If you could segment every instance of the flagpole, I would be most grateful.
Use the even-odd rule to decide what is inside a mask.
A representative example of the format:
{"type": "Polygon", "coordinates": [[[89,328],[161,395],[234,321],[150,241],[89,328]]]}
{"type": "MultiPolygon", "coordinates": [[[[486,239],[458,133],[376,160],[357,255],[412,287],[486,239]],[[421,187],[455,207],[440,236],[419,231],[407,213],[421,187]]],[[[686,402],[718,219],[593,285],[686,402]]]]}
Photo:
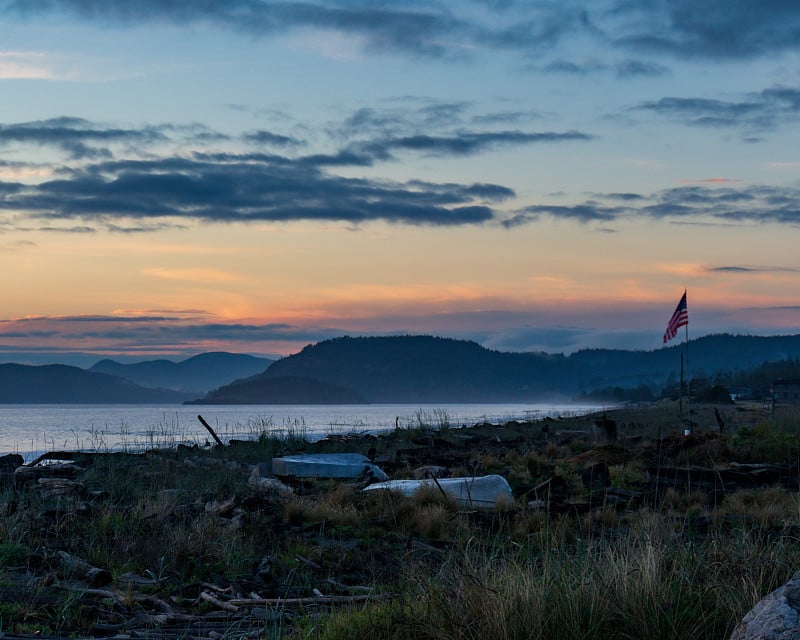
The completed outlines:
{"type": "MultiPolygon", "coordinates": [[[[689,370],[688,347],[689,340],[688,333],[688,319],[687,296],[686,288],[668,323],[663,339],[664,344],[676,337],[681,326],[686,327],[685,334],[686,365],[687,387],[687,402],[688,422],[685,429],[685,436],[691,435],[692,430],[690,392],[690,379],[689,370]]],[[[682,409],[683,381],[684,366],[683,365],[683,355],[681,355],[681,380],[679,398],[680,421],[683,421],[682,409]]]]}
{"type": "MultiPolygon", "coordinates": [[[[685,326],[685,341],[686,363],[687,395],[687,413],[688,419],[687,428],[685,428],[685,437],[692,434],[691,400],[691,379],[689,371],[689,347],[688,324],[688,320],[685,326]]],[[[687,290],[684,291],[684,296],[686,296],[687,290]]]]}

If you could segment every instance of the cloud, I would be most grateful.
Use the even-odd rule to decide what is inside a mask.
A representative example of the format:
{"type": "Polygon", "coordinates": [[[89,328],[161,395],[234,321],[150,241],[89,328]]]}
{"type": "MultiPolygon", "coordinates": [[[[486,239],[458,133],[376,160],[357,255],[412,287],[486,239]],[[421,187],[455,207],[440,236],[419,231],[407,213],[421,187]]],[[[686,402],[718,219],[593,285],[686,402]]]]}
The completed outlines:
{"type": "Polygon", "coordinates": [[[142,273],[161,279],[174,280],[192,282],[216,283],[231,282],[241,279],[240,275],[231,272],[210,268],[186,268],[182,269],[168,268],[153,268],[144,269],[142,273]]]}
{"type": "MultiPolygon", "coordinates": [[[[736,101],[694,97],[665,97],[658,100],[643,102],[636,106],[635,110],[648,111],[673,120],[687,126],[717,128],[729,128],[738,127],[748,131],[771,130],[787,120],[795,120],[800,114],[800,89],[794,87],[777,86],[748,94],[745,98],[736,101]]],[[[756,143],[759,138],[749,138],[756,143]]]]}
{"type": "Polygon", "coordinates": [[[595,202],[591,201],[583,204],[568,206],[544,205],[533,205],[525,208],[506,220],[502,221],[503,226],[511,228],[537,221],[544,215],[556,218],[569,219],[583,223],[594,222],[606,222],[613,221],[625,214],[626,208],[602,206],[595,202]]]}
{"type": "MultiPolygon", "coordinates": [[[[404,183],[386,180],[342,177],[328,171],[338,167],[366,167],[393,159],[396,153],[415,153],[441,157],[474,155],[509,146],[592,140],[590,135],[581,131],[549,132],[459,130],[445,133],[407,133],[421,125],[434,128],[449,120],[467,118],[468,104],[422,100],[421,107],[358,111],[339,126],[334,137],[345,137],[347,132],[361,130],[361,138],[338,150],[301,155],[261,152],[196,151],[188,155],[161,155],[169,145],[236,140],[201,125],[180,126],[164,124],[139,129],[103,126],[84,119],[64,116],[47,120],[0,125],[0,145],[48,146],[69,152],[66,165],[38,168],[22,182],[0,179],[0,211],[20,213],[48,223],[38,225],[41,231],[90,233],[100,228],[119,233],[140,233],[180,227],[188,221],[228,222],[313,220],[340,221],[356,224],[376,219],[401,224],[446,225],[483,224],[497,217],[491,204],[514,197],[513,189],[497,184],[438,184],[414,179],[404,183]],[[396,131],[389,137],[383,129],[390,120],[396,131]]],[[[246,131],[239,139],[261,146],[284,148],[291,152],[305,143],[301,139],[267,130],[246,131]]],[[[8,177],[21,176],[22,167],[0,162],[0,168],[8,168],[8,177]]]]}
{"type": "Polygon", "coordinates": [[[394,101],[401,102],[400,106],[382,108],[368,107],[358,109],[340,123],[335,123],[330,126],[328,132],[334,139],[349,141],[355,138],[387,138],[405,135],[411,132],[457,127],[463,123],[471,105],[467,102],[454,102],[433,100],[412,96],[407,96],[394,101]]]}
{"type": "Polygon", "coordinates": [[[612,17],[617,21],[607,32],[617,46],[641,53],[664,53],[679,58],[698,59],[735,60],[752,58],[797,49],[800,44],[800,14],[797,10],[797,4],[791,0],[762,0],[756,4],[751,0],[711,0],[704,2],[689,0],[667,0],[656,3],[621,0],[616,6],[612,17]]]}
{"type": "Polygon", "coordinates": [[[296,138],[275,133],[263,130],[259,130],[246,133],[242,135],[242,139],[249,144],[261,146],[279,147],[283,148],[290,147],[296,147],[304,145],[304,142],[296,138]]]}
{"type": "Polygon", "coordinates": [[[652,78],[665,76],[670,74],[669,68],[663,65],[653,62],[648,62],[640,60],[624,60],[613,65],[613,69],[617,77],[622,78],[647,77],[652,77],[652,78]]]}
{"type": "Polygon", "coordinates": [[[608,64],[595,60],[576,62],[568,60],[556,60],[546,65],[543,69],[546,73],[560,74],[582,76],[606,71],[610,68],[608,64]]]}
{"type": "Polygon", "coordinates": [[[61,117],[46,120],[27,122],[0,126],[0,147],[4,147],[15,143],[59,148],[72,159],[93,159],[106,158],[112,156],[107,148],[94,146],[98,143],[105,145],[116,143],[124,143],[129,145],[150,144],[167,140],[162,130],[155,127],[146,127],[138,129],[102,128],[82,118],[61,117]]]}
{"type": "Polygon", "coordinates": [[[0,51],[0,79],[49,79],[54,77],[55,75],[49,67],[49,59],[46,53],[31,51],[0,51]]]}
{"type": "Polygon", "coordinates": [[[709,267],[707,271],[713,273],[739,274],[770,273],[791,273],[800,272],[800,269],[784,267],[757,267],[732,265],[730,266],[725,266],[709,267]]]}
{"type": "MultiPolygon", "coordinates": [[[[437,157],[477,155],[508,147],[594,140],[591,134],[576,130],[562,131],[479,130],[456,127],[464,122],[498,124],[514,120],[530,120],[542,117],[532,112],[502,112],[482,114],[468,114],[468,103],[450,103],[407,97],[403,101],[425,101],[422,106],[381,109],[359,109],[341,122],[327,125],[323,131],[339,148],[301,155],[283,156],[267,152],[266,148],[275,148],[290,154],[309,144],[305,139],[266,130],[249,131],[237,136],[241,141],[266,150],[247,154],[238,154],[237,158],[314,168],[351,167],[371,167],[377,163],[395,160],[398,153],[416,153],[437,157]]],[[[153,157],[146,145],[161,142],[177,143],[181,142],[208,145],[233,139],[200,125],[184,126],[165,124],[143,128],[138,136],[135,129],[104,129],[87,121],[71,118],[59,118],[47,122],[32,135],[27,131],[29,123],[7,126],[9,131],[24,130],[26,135],[17,135],[17,141],[24,143],[65,147],[64,137],[70,140],[88,138],[124,139],[126,133],[139,143],[133,150],[143,157],[153,157]],[[67,132],[54,125],[65,123],[67,132]]],[[[73,152],[71,159],[94,159],[113,158],[110,150],[81,148],[80,153],[73,152]]],[[[220,161],[235,156],[218,151],[205,154],[206,159],[215,158],[220,161]]]]}
{"type": "Polygon", "coordinates": [[[442,57],[456,48],[444,45],[446,33],[467,33],[471,28],[442,7],[415,8],[413,4],[405,8],[396,8],[390,5],[376,4],[351,5],[347,2],[304,2],[256,0],[229,0],[225,2],[185,2],[181,0],[141,0],[132,3],[125,0],[7,0],[1,7],[6,15],[14,14],[30,19],[48,15],[58,16],[66,14],[78,19],[103,25],[137,25],[159,23],[182,26],[197,24],[208,24],[246,34],[264,37],[284,34],[291,29],[327,30],[361,37],[368,51],[401,51],[425,57],[442,57]]]}
{"type": "Polygon", "coordinates": [[[638,105],[637,109],[654,112],[659,115],[669,117],[689,126],[716,127],[724,127],[745,126],[762,128],[771,127],[774,123],[776,114],[770,105],[757,101],[734,102],[703,98],[688,98],[666,97],[659,100],[645,102],[638,105]]]}
{"type": "Polygon", "coordinates": [[[471,116],[471,123],[480,125],[511,124],[541,119],[543,115],[535,111],[499,111],[471,116]]]}
{"type": "Polygon", "coordinates": [[[61,177],[34,185],[0,183],[0,191],[7,194],[0,201],[0,210],[22,212],[34,218],[53,220],[71,220],[118,225],[124,220],[184,219],[211,222],[235,222],[311,220],[332,220],[359,223],[377,220],[406,224],[439,225],[481,224],[494,218],[495,212],[481,201],[509,197],[510,191],[500,185],[407,183],[340,177],[326,173],[312,163],[271,155],[197,154],[189,158],[172,157],[150,160],[128,160],[100,162],[73,169],[61,177]]]}
{"type": "Polygon", "coordinates": [[[563,59],[559,59],[546,64],[541,70],[546,73],[579,76],[585,76],[603,73],[613,73],[617,78],[624,79],[643,77],[660,77],[670,74],[669,68],[661,64],[639,60],[632,60],[628,59],[615,62],[607,62],[597,59],[584,60],[579,62],[563,59]]]}
{"type": "MultiPolygon", "coordinates": [[[[137,26],[159,23],[182,27],[204,25],[261,38],[312,33],[324,34],[335,43],[335,53],[345,52],[398,53],[415,57],[464,59],[486,48],[516,52],[529,60],[558,52],[562,46],[575,39],[590,39],[608,49],[636,55],[634,63],[625,60],[607,66],[619,76],[663,75],[663,66],[641,58],[649,55],[698,60],[740,60],[797,50],[800,40],[800,16],[793,0],[764,0],[755,6],[752,0],[664,0],[656,3],[637,0],[565,0],[558,2],[507,0],[450,2],[358,3],[347,0],[274,1],[270,0],[229,0],[225,2],[188,2],[178,0],[7,0],[0,3],[2,15],[32,20],[69,17],[103,26],[137,26]]],[[[319,37],[305,39],[319,48],[319,37]]]]}
{"type": "Polygon", "coordinates": [[[112,347],[119,352],[174,349],[177,344],[183,350],[206,351],[209,343],[227,343],[232,348],[278,342],[305,343],[343,335],[347,330],[329,327],[305,327],[284,323],[226,323],[207,321],[170,312],[162,315],[107,315],[43,316],[0,321],[0,341],[6,341],[0,351],[18,348],[33,350],[40,348],[55,349],[66,344],[71,344],[73,349],[79,349],[82,344],[91,344],[94,351],[112,347]],[[19,348],[13,342],[23,341],[19,348]]]}
{"type": "Polygon", "coordinates": [[[66,233],[71,234],[88,234],[95,233],[97,229],[87,226],[77,226],[61,227],[45,226],[37,228],[37,231],[44,232],[66,233]]]}
{"type": "Polygon", "coordinates": [[[592,139],[591,135],[577,131],[529,133],[518,131],[480,132],[467,131],[451,136],[414,135],[374,142],[365,147],[377,157],[385,157],[395,150],[414,151],[437,155],[450,155],[459,156],[473,154],[501,147],[540,143],[553,143],[573,141],[587,141],[592,139]]]}
{"type": "MultiPolygon", "coordinates": [[[[34,20],[50,17],[60,19],[65,16],[103,26],[140,26],[144,24],[165,24],[176,26],[209,25],[248,36],[269,37],[304,34],[311,30],[334,41],[334,56],[343,46],[348,57],[352,57],[352,47],[368,53],[400,53],[416,57],[458,59],[485,48],[520,50],[530,54],[548,50],[570,35],[594,30],[585,8],[573,2],[531,4],[526,2],[488,3],[473,2],[466,6],[448,2],[357,3],[346,0],[273,1],[269,0],[229,0],[225,2],[186,2],[182,0],[139,0],[133,3],[125,0],[6,0],[0,4],[0,10],[5,16],[34,20]]],[[[320,49],[319,37],[306,39],[320,49]]],[[[328,52],[323,42],[322,51],[328,52]]]]}
{"type": "Polygon", "coordinates": [[[720,177],[715,177],[713,178],[695,179],[687,180],[683,180],[680,182],[687,184],[723,184],[736,183],[740,183],[743,181],[740,179],[736,179],[720,177]]]}
{"type": "Polygon", "coordinates": [[[361,108],[340,122],[330,124],[326,130],[327,134],[344,147],[334,154],[320,154],[306,158],[307,162],[330,166],[370,166],[373,162],[393,160],[396,153],[419,153],[431,156],[462,156],[478,154],[506,147],[548,143],[555,143],[593,140],[593,135],[580,131],[564,131],[478,130],[467,128],[466,124],[489,126],[542,118],[539,114],[529,111],[492,112],[475,114],[471,104],[464,102],[441,102],[412,97],[398,98],[405,104],[386,108],[361,108]],[[422,106],[415,105],[422,100],[422,106]]]}
{"type": "Polygon", "coordinates": [[[510,228],[538,221],[543,216],[586,223],[610,222],[638,218],[677,220],[686,223],[763,223],[800,225],[800,188],[791,186],[755,185],[741,188],[714,186],[713,182],[663,190],[652,194],[593,194],[592,200],[570,205],[557,205],[537,204],[520,209],[501,221],[504,227],[510,228]]]}

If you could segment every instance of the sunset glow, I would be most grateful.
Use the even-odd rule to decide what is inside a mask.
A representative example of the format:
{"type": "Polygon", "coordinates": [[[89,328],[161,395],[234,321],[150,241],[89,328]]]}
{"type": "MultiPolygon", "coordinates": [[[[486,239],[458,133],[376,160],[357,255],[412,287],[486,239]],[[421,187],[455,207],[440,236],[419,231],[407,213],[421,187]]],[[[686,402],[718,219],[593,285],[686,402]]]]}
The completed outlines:
{"type": "Polygon", "coordinates": [[[343,0],[320,0],[279,11],[267,0],[232,1],[213,9],[207,3],[70,1],[30,4],[0,1],[0,78],[5,98],[0,105],[0,360],[90,362],[94,356],[185,356],[212,349],[270,355],[293,353],[308,343],[346,334],[428,333],[475,340],[497,349],[567,352],[586,347],[659,348],[665,323],[686,288],[691,333],[795,333],[800,317],[800,260],[797,249],[800,191],[796,137],[800,111],[799,39],[800,7],[753,12],[745,1],[704,8],[677,0],[654,4],[574,1],[363,5],[343,0]],[[715,39],[701,25],[724,21],[727,38],[715,39]]]}

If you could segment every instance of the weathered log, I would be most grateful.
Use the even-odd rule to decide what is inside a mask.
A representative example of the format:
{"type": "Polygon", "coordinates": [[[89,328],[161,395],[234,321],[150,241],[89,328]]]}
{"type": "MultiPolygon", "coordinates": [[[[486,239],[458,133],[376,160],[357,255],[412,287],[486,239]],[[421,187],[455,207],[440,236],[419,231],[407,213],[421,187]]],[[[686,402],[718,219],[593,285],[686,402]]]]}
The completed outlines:
{"type": "Polygon", "coordinates": [[[113,578],[109,570],[96,567],[83,560],[64,551],[58,551],[57,554],[61,561],[62,566],[69,572],[84,580],[88,584],[93,587],[103,586],[110,583],[113,578]]]}
{"type": "Polygon", "coordinates": [[[221,609],[232,612],[239,612],[239,607],[229,601],[224,601],[214,596],[206,591],[202,591],[199,596],[200,600],[206,601],[221,609]]]}
{"type": "Polygon", "coordinates": [[[388,595],[379,595],[330,595],[290,598],[235,598],[225,602],[228,604],[239,607],[245,606],[266,606],[299,605],[330,604],[361,602],[376,599],[388,598],[388,595]]]}
{"type": "Polygon", "coordinates": [[[219,446],[225,446],[221,440],[217,435],[212,428],[200,414],[197,417],[201,423],[209,432],[219,446]]]}
{"type": "Polygon", "coordinates": [[[78,465],[77,464],[62,464],[33,467],[27,466],[18,467],[14,473],[14,482],[17,484],[37,481],[39,478],[51,477],[70,478],[75,477],[84,469],[78,465]]]}

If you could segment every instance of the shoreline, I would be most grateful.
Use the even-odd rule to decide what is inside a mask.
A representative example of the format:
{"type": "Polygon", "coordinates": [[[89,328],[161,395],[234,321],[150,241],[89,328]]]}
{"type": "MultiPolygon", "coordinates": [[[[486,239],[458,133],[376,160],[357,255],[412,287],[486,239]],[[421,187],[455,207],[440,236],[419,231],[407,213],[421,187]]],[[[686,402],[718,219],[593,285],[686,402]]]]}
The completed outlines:
{"type": "Polygon", "coordinates": [[[530,419],[537,416],[580,413],[594,409],[598,405],[548,405],[515,404],[473,405],[387,405],[284,406],[256,405],[191,407],[164,405],[30,405],[0,406],[0,440],[12,441],[1,448],[7,453],[21,453],[28,459],[41,452],[57,450],[134,450],[190,444],[204,445],[206,440],[213,441],[197,419],[202,414],[222,440],[256,438],[263,432],[274,435],[302,435],[310,439],[321,439],[336,432],[360,432],[381,433],[394,429],[396,424],[406,428],[420,424],[462,423],[467,419],[472,424],[485,420],[500,422],[510,419],[530,419]]]}

